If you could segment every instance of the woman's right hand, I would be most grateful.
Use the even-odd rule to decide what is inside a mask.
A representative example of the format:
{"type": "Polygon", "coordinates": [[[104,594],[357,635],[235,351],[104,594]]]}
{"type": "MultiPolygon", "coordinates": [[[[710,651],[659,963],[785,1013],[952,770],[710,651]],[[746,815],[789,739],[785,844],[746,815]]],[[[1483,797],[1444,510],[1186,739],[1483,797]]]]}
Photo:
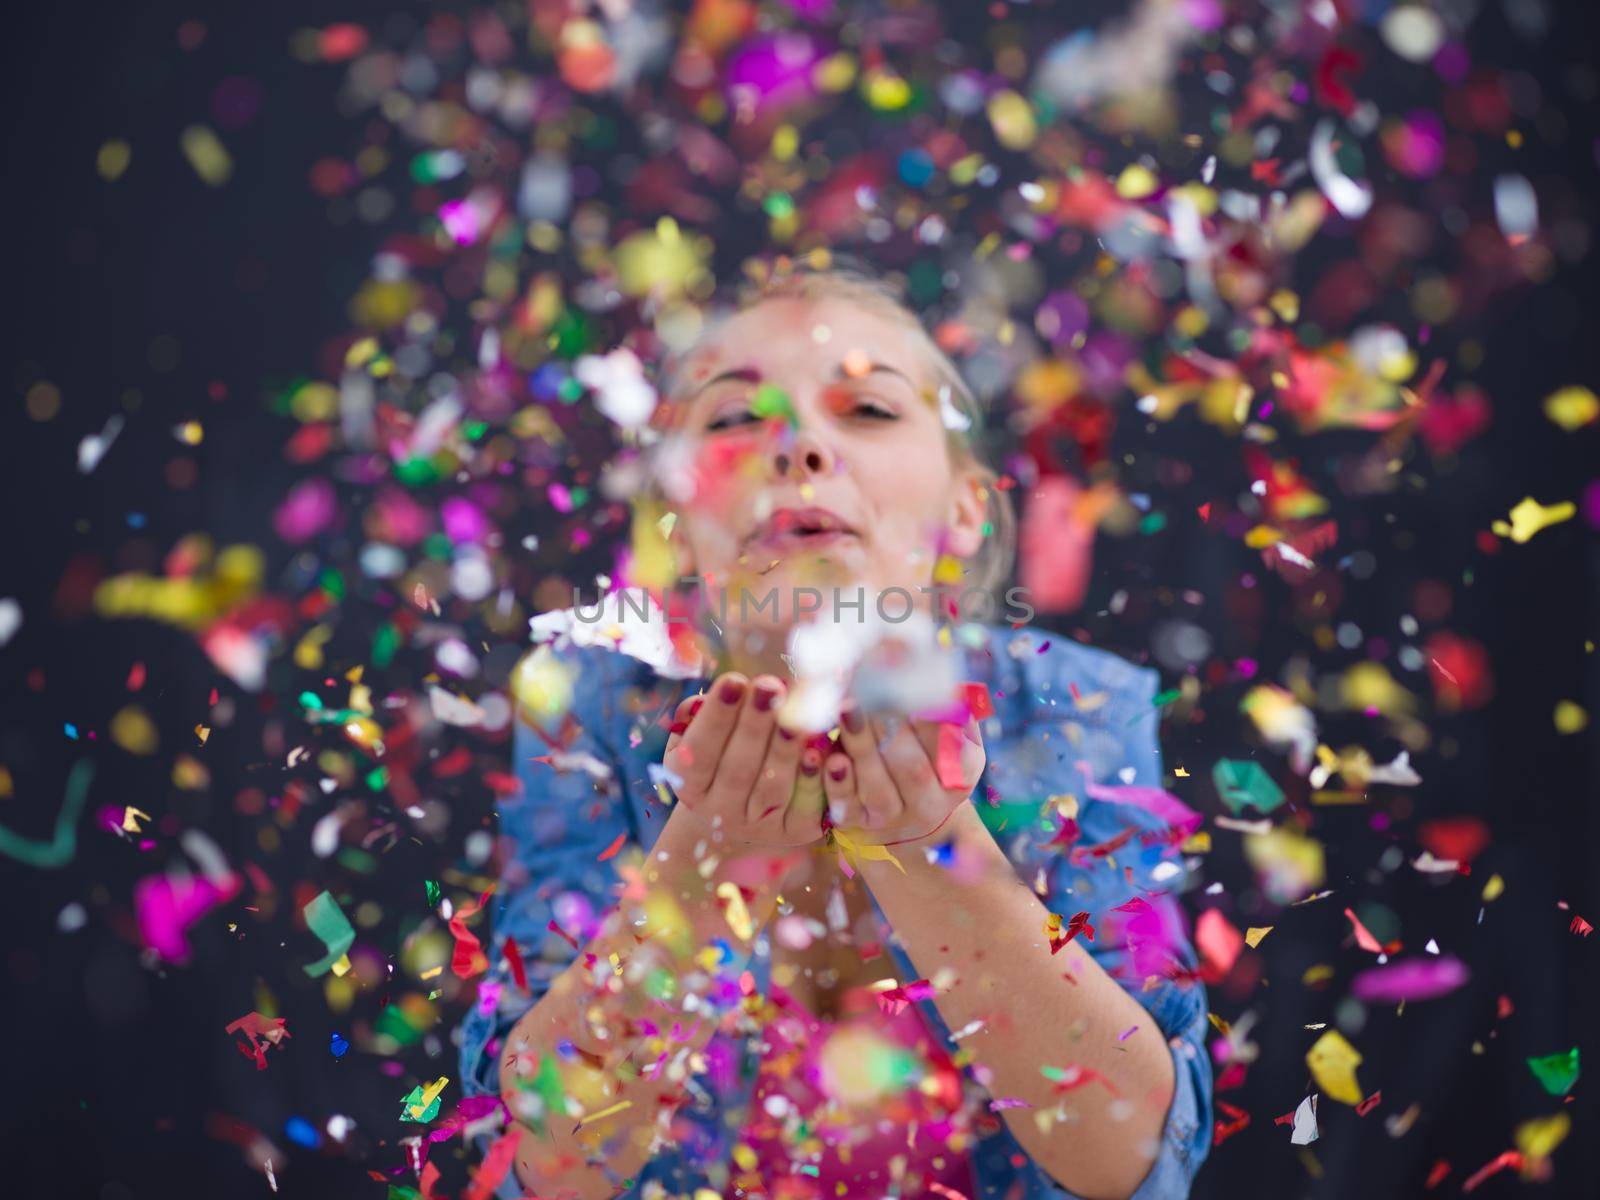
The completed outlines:
{"type": "Polygon", "coordinates": [[[710,828],[713,839],[721,843],[785,849],[820,840],[825,804],[821,779],[821,755],[801,736],[780,727],[776,717],[785,697],[786,685],[775,676],[761,675],[751,681],[736,672],[717,677],[704,695],[685,698],[676,710],[662,765],[678,779],[673,785],[681,805],[710,828]]]}

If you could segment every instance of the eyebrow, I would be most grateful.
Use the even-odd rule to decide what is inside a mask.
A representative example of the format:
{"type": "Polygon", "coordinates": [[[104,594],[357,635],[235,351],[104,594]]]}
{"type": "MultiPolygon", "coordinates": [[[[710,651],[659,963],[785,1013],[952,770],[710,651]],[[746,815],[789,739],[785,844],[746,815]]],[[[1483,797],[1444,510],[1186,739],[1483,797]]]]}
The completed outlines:
{"type": "MultiPolygon", "coordinates": [[[[750,383],[760,383],[762,379],[761,371],[747,366],[728,369],[720,372],[701,384],[685,399],[684,403],[691,402],[704,392],[719,383],[728,380],[750,383]]],[[[836,365],[833,378],[835,382],[844,382],[876,373],[887,373],[901,378],[915,390],[917,386],[905,373],[888,364],[871,362],[865,371],[852,376],[842,361],[836,365]]]]}

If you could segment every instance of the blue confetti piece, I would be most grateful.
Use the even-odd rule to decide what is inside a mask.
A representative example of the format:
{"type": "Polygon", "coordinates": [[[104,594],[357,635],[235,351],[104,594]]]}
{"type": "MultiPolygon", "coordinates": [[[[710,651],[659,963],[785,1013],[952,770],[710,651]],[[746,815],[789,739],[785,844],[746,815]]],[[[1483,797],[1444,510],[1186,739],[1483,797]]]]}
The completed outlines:
{"type": "Polygon", "coordinates": [[[331,1034],[330,1045],[330,1050],[333,1056],[337,1058],[343,1057],[349,1048],[349,1041],[336,1032],[331,1034]]]}

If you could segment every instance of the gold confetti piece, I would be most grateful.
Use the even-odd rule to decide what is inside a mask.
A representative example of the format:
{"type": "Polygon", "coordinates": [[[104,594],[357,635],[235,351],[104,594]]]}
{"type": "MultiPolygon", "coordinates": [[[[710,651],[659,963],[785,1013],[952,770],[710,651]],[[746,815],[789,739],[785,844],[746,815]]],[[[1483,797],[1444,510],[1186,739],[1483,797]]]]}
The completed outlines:
{"type": "Polygon", "coordinates": [[[1503,894],[1505,887],[1503,878],[1497,873],[1489,878],[1484,887],[1481,898],[1486,902],[1492,902],[1497,899],[1503,894]]]}
{"type": "Polygon", "coordinates": [[[131,146],[126,140],[114,139],[103,144],[98,151],[96,158],[96,169],[101,178],[108,182],[112,182],[118,179],[124,174],[131,162],[131,146]]]}
{"type": "Polygon", "coordinates": [[[424,971],[419,974],[419,980],[426,981],[441,975],[443,970],[443,965],[439,964],[424,971]]]}
{"type": "Polygon", "coordinates": [[[212,130],[205,125],[197,124],[188,127],[182,132],[180,140],[183,152],[193,168],[202,181],[213,187],[220,186],[230,178],[232,170],[231,156],[212,130]]]}
{"type": "Polygon", "coordinates": [[[1600,399],[1591,389],[1580,386],[1570,386],[1558,390],[1544,399],[1543,408],[1546,417],[1567,432],[1572,432],[1600,418],[1600,399]]]}
{"type": "Polygon", "coordinates": [[[1245,934],[1245,942],[1251,949],[1256,948],[1265,937],[1275,927],[1268,926],[1264,927],[1249,927],[1245,934]]]}
{"type": "Polygon", "coordinates": [[[130,805],[125,807],[124,815],[121,828],[125,831],[139,834],[142,830],[139,824],[139,820],[148,821],[152,819],[150,815],[130,805]]]}
{"type": "Polygon", "coordinates": [[[203,724],[197,724],[194,728],[195,735],[198,739],[200,744],[204,745],[208,740],[211,729],[203,724]]]}
{"type": "Polygon", "coordinates": [[[1507,537],[1519,544],[1525,543],[1541,530],[1570,519],[1576,514],[1576,504],[1568,501],[1548,506],[1542,506],[1530,496],[1526,498],[1509,511],[1510,522],[1496,520],[1491,525],[1492,531],[1502,537],[1507,537]]]}
{"type": "Polygon", "coordinates": [[[1363,1058],[1341,1033],[1331,1029],[1324,1032],[1307,1053],[1306,1061],[1318,1085],[1329,1098],[1348,1105],[1357,1105],[1364,1097],[1355,1073],[1363,1058]]]}
{"type": "Polygon", "coordinates": [[[1179,778],[1189,778],[1190,774],[1186,769],[1181,766],[1175,768],[1175,776],[1179,778]]]}
{"type": "Polygon", "coordinates": [[[113,742],[127,752],[142,756],[154,753],[158,745],[158,733],[155,724],[141,707],[130,705],[118,711],[110,721],[109,730],[113,742]]]}

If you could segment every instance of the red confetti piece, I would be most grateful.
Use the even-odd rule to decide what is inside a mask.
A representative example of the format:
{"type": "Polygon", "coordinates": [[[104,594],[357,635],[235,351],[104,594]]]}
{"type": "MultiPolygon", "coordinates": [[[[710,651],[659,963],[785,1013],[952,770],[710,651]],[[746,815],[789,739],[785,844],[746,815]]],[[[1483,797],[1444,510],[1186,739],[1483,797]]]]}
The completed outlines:
{"type": "Polygon", "coordinates": [[[529,990],[524,963],[519,947],[514,938],[507,937],[503,949],[504,957],[511,971],[517,987],[524,992],[529,990]]]}
{"type": "Polygon", "coordinates": [[[1350,921],[1353,926],[1358,946],[1363,949],[1376,954],[1380,954],[1384,952],[1383,946],[1365,927],[1350,908],[1346,908],[1343,913],[1350,921]]]}
{"type": "Polygon", "coordinates": [[[625,832],[618,835],[608,847],[598,856],[597,861],[606,861],[613,857],[620,851],[626,840],[627,836],[625,832]]]}
{"type": "Polygon", "coordinates": [[[1490,1177],[1510,1167],[1521,1167],[1523,1163],[1523,1155],[1516,1150],[1509,1150],[1502,1153],[1481,1168],[1464,1182],[1462,1189],[1464,1193],[1469,1193],[1490,1177]]]}
{"type": "Polygon", "coordinates": [[[1364,1116],[1381,1102],[1381,1090],[1374,1093],[1362,1101],[1356,1107],[1357,1116],[1364,1116]]]}
{"type": "Polygon", "coordinates": [[[556,934],[572,946],[575,951],[581,950],[579,945],[575,939],[559,927],[555,921],[552,919],[547,922],[547,930],[556,934]]]}

